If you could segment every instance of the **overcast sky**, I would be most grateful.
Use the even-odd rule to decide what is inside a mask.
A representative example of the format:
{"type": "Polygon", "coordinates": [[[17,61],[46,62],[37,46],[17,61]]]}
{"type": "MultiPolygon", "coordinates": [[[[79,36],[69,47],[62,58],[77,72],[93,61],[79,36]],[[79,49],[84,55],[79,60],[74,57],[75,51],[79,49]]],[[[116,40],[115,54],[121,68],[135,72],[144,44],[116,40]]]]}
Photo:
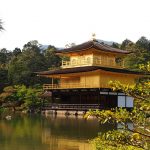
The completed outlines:
{"type": "Polygon", "coordinates": [[[150,40],[150,0],[0,0],[0,17],[4,23],[3,24],[5,31],[0,33],[0,48],[6,48],[12,50],[16,47],[22,48],[24,44],[31,40],[38,40],[42,44],[50,44],[54,45],[58,47],[64,47],[66,44],[74,42],[76,44],[84,42],[91,39],[92,33],[96,33],[96,38],[104,40],[120,42],[127,38],[133,41],[138,40],[141,36],[145,36],[150,40]]]}

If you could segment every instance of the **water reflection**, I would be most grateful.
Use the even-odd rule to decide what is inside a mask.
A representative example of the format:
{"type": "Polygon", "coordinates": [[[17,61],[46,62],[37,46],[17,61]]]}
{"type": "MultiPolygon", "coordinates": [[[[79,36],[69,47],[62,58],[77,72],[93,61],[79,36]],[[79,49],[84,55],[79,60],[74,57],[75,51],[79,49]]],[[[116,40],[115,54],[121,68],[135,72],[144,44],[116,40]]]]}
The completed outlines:
{"type": "Polygon", "coordinates": [[[49,116],[49,117],[30,115],[32,116],[23,116],[17,115],[12,118],[12,120],[1,119],[0,122],[0,148],[3,150],[90,150],[91,148],[88,142],[88,140],[96,136],[99,131],[104,132],[108,131],[108,130],[116,128],[116,126],[114,125],[109,124],[101,125],[97,122],[98,121],[93,119],[89,120],[86,120],[82,118],[60,117],[53,117],[49,116]]]}

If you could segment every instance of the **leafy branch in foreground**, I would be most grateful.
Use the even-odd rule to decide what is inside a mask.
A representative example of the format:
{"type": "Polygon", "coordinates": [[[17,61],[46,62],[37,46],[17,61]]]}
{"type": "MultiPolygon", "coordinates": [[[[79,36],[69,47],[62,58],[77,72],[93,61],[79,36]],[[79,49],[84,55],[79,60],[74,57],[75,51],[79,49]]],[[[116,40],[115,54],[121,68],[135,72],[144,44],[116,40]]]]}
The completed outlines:
{"type": "MultiPolygon", "coordinates": [[[[91,140],[91,142],[96,150],[123,150],[146,149],[150,149],[150,81],[147,77],[147,79],[132,86],[123,84],[117,81],[109,83],[114,91],[121,91],[134,98],[134,106],[135,106],[131,111],[127,111],[127,110],[122,108],[118,108],[110,110],[98,110],[94,111],[90,110],[90,111],[86,113],[85,117],[88,118],[89,116],[93,116],[97,117],[100,122],[100,123],[104,124],[107,122],[112,123],[116,123],[120,125],[120,127],[115,130],[106,132],[107,133],[100,133],[95,139],[91,140]],[[133,125],[132,129],[128,124],[130,121],[133,125]]],[[[148,70],[149,64],[146,65],[148,66],[141,66],[145,69],[146,67],[148,72],[148,70]]]]}
{"type": "MultiPolygon", "coordinates": [[[[111,131],[107,131],[109,132],[103,134],[99,134],[99,136],[90,142],[94,145],[94,146],[96,150],[117,150],[115,149],[120,150],[141,150],[144,148],[140,146],[140,144],[137,145],[138,141],[141,141],[141,136],[140,138],[138,134],[132,134],[131,136],[130,132],[128,132],[124,130],[115,130],[111,131]],[[137,142],[132,142],[135,141],[137,142]]],[[[145,147],[147,147],[146,144],[145,147]]]]}
{"type": "Polygon", "coordinates": [[[135,85],[131,85],[133,86],[123,84],[117,81],[114,82],[110,81],[110,83],[109,83],[114,91],[121,91],[134,98],[135,106],[136,107],[139,109],[144,110],[142,109],[149,111],[150,111],[150,80],[147,79],[146,81],[140,82],[135,85]]]}
{"type": "Polygon", "coordinates": [[[94,111],[90,110],[86,115],[85,117],[87,118],[90,116],[94,116],[98,118],[101,124],[102,123],[103,124],[107,122],[112,123],[116,123],[120,124],[121,128],[118,130],[109,131],[109,132],[103,134],[99,134],[99,136],[91,142],[93,143],[93,142],[99,145],[102,145],[98,148],[96,145],[96,149],[100,150],[101,149],[105,149],[112,148],[113,150],[113,147],[120,148],[121,144],[123,147],[127,147],[128,146],[134,148],[134,147],[138,148],[142,148],[147,149],[148,145],[147,146],[147,142],[150,138],[150,130],[148,122],[147,124],[147,119],[148,119],[142,111],[136,109],[136,108],[132,111],[130,112],[125,109],[121,108],[116,109],[112,110],[104,110],[100,111],[98,110],[94,111]],[[130,122],[134,123],[134,129],[131,129],[129,125],[128,127],[128,122],[130,122]],[[97,142],[99,142],[100,143],[98,144],[97,142]]]}

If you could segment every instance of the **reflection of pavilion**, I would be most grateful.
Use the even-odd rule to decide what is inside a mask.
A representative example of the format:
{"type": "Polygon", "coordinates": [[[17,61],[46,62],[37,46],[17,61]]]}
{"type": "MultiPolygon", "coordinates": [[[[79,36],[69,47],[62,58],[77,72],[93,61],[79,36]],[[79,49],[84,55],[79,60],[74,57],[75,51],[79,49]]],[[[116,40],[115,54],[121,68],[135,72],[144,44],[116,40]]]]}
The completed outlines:
{"type": "Polygon", "coordinates": [[[42,138],[42,143],[47,144],[49,144],[49,150],[89,150],[91,149],[91,145],[87,142],[89,141],[82,140],[78,141],[80,140],[76,140],[68,138],[59,137],[51,135],[50,131],[45,131],[44,133],[43,131],[42,138]]]}
{"type": "Polygon", "coordinates": [[[48,117],[44,122],[44,130],[42,130],[42,143],[50,145],[49,146],[49,150],[89,150],[91,149],[87,139],[91,139],[96,136],[99,128],[99,122],[98,124],[97,120],[91,120],[87,121],[83,119],[70,118],[58,117],[57,115],[57,118],[53,117],[48,117]],[[86,132],[89,131],[88,133],[86,132]]]}
{"type": "Polygon", "coordinates": [[[72,118],[70,117],[66,118],[57,116],[56,118],[51,116],[52,117],[45,118],[47,119],[43,122],[42,139],[42,143],[45,144],[49,145],[49,150],[91,150],[91,146],[88,142],[88,140],[92,139],[96,136],[98,132],[107,132],[105,131],[116,129],[116,125],[114,124],[108,124],[102,125],[96,120],[98,119],[92,119],[86,120],[79,118],[72,118]]]}

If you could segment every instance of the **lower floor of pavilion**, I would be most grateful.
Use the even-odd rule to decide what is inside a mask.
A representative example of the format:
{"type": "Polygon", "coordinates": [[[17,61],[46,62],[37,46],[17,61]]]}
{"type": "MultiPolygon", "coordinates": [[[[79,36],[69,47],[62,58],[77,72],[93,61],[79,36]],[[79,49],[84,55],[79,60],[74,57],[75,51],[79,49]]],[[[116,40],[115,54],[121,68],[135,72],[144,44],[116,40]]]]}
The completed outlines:
{"type": "Polygon", "coordinates": [[[51,108],[60,108],[69,109],[73,108],[77,110],[78,108],[89,109],[109,109],[119,107],[128,108],[132,108],[133,106],[133,98],[121,92],[114,92],[110,90],[112,89],[94,88],[89,88],[87,89],[61,89],[46,91],[47,92],[51,92],[51,108]]]}

